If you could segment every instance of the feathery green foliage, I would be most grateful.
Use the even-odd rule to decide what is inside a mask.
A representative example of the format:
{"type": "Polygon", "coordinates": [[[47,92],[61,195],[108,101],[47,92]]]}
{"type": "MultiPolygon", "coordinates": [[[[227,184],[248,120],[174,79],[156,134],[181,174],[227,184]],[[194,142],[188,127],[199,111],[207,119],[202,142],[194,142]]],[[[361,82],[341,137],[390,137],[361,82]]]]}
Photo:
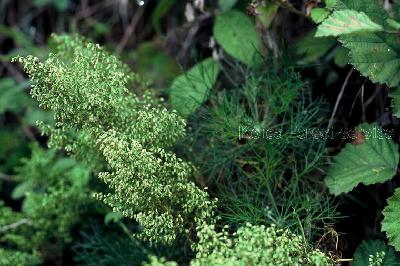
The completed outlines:
{"type": "Polygon", "coordinates": [[[286,66],[279,72],[272,69],[228,72],[231,76],[243,78],[243,82],[234,85],[231,89],[212,96],[210,100],[212,107],[200,110],[189,124],[192,128],[190,136],[194,141],[187,145],[197,151],[194,156],[189,148],[188,156],[199,165],[206,182],[216,188],[211,191],[217,194],[220,202],[218,212],[223,222],[234,227],[249,222],[253,224],[269,224],[274,223],[281,227],[289,227],[293,233],[300,233],[299,222],[300,217],[307,239],[311,240],[320,231],[321,223],[329,223],[335,215],[335,206],[321,189],[320,184],[323,175],[319,171],[324,165],[325,142],[322,128],[323,122],[324,103],[317,99],[312,100],[310,95],[306,93],[306,85],[292,67],[286,66]]]}
{"type": "Polygon", "coordinates": [[[4,203],[0,201],[0,266],[17,265],[35,265],[41,263],[40,255],[30,249],[30,243],[31,239],[27,236],[23,235],[22,232],[26,232],[32,224],[23,214],[14,211],[10,208],[4,205],[4,203]]]}
{"type": "Polygon", "coordinates": [[[31,93],[34,98],[38,100],[40,107],[54,112],[56,122],[55,127],[41,124],[42,131],[50,137],[50,145],[62,148],[84,161],[102,171],[98,176],[111,188],[109,193],[96,193],[95,197],[101,200],[118,212],[139,222],[143,227],[142,237],[153,242],[172,243],[178,235],[195,229],[197,222],[210,220],[213,213],[214,200],[209,200],[206,192],[198,187],[190,180],[195,171],[194,167],[176,156],[171,149],[175,142],[184,136],[185,122],[174,112],[169,112],[153,99],[143,84],[129,70],[127,66],[98,46],[77,37],[63,36],[53,36],[53,41],[58,45],[57,53],[51,54],[43,63],[31,56],[15,59],[22,64],[34,84],[31,93]],[[145,91],[139,96],[129,90],[129,88],[145,91]]]}
{"type": "Polygon", "coordinates": [[[0,248],[0,266],[4,266],[17,265],[25,266],[38,265],[41,261],[34,255],[24,252],[12,250],[4,249],[0,248]]]}
{"type": "MultiPolygon", "coordinates": [[[[12,264],[8,265],[26,265],[37,264],[40,259],[60,256],[65,246],[72,241],[71,231],[80,220],[90,200],[86,186],[89,178],[89,171],[69,158],[59,158],[54,150],[46,151],[34,144],[31,158],[24,160],[22,165],[18,170],[17,180],[21,182],[14,190],[12,196],[18,199],[23,197],[22,212],[12,212],[9,208],[1,206],[0,219],[6,219],[0,226],[0,234],[5,233],[2,239],[6,242],[6,246],[11,245],[16,247],[14,257],[19,257],[20,252],[33,251],[36,259],[32,259],[26,263],[12,264]]],[[[8,250],[9,255],[14,251],[8,250]]]]}
{"type": "Polygon", "coordinates": [[[108,230],[96,224],[91,224],[90,230],[81,232],[81,236],[77,243],[73,244],[73,250],[75,254],[74,261],[79,265],[93,266],[102,265],[140,265],[147,260],[147,256],[149,252],[138,240],[128,237],[124,234],[119,233],[116,229],[112,227],[108,230]]]}

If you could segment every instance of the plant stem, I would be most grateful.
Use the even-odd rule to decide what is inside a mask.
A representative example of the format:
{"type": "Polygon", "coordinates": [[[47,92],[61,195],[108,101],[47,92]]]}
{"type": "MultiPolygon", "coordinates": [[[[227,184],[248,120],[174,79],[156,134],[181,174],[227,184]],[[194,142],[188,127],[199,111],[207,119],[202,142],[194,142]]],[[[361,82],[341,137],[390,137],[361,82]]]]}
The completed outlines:
{"type": "Polygon", "coordinates": [[[296,14],[302,17],[308,18],[309,20],[309,16],[308,16],[304,13],[297,9],[287,0],[275,0],[275,3],[276,1],[278,5],[284,8],[285,8],[291,12],[296,14]]]}

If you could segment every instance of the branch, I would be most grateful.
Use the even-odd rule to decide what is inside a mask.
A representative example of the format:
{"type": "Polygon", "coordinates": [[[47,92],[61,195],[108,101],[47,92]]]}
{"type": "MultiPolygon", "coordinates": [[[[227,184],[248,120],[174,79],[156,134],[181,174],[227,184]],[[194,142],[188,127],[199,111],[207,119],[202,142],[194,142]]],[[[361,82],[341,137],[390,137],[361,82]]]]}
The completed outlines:
{"type": "Polygon", "coordinates": [[[24,218],[25,219],[22,219],[14,223],[7,225],[4,226],[0,228],[0,233],[4,233],[5,232],[16,228],[22,225],[27,224],[31,224],[29,220],[24,218]]]}
{"type": "Polygon", "coordinates": [[[126,29],[124,34],[116,49],[117,53],[119,53],[119,54],[123,51],[129,40],[131,36],[134,32],[135,30],[137,25],[142,17],[143,16],[146,5],[139,7],[136,13],[132,18],[130,23],[126,29]]]}
{"type": "Polygon", "coordinates": [[[15,176],[13,175],[9,175],[4,173],[0,173],[0,178],[1,180],[10,181],[15,181],[15,176]]]}
{"type": "Polygon", "coordinates": [[[303,17],[310,19],[310,17],[306,15],[306,14],[301,11],[297,9],[287,0],[275,0],[276,3],[280,6],[284,8],[285,8],[291,12],[300,16],[303,17]]]}
{"type": "Polygon", "coordinates": [[[347,75],[345,80],[341,88],[341,90],[337,98],[332,114],[328,124],[327,131],[328,133],[333,124],[334,118],[338,109],[339,104],[341,100],[345,89],[352,74],[354,70],[353,68],[352,68],[347,75]]]}

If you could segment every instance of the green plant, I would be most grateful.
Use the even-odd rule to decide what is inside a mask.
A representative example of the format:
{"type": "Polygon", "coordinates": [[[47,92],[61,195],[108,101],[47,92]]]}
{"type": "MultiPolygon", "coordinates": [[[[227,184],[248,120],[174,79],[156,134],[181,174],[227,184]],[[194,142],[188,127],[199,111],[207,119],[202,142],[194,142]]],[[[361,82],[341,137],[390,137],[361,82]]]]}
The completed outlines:
{"type": "MultiPolygon", "coordinates": [[[[306,265],[321,266],[334,265],[332,260],[320,251],[310,249],[301,237],[293,234],[286,230],[277,229],[275,225],[266,228],[263,226],[255,226],[250,224],[246,224],[231,235],[224,229],[218,232],[214,226],[203,225],[198,233],[199,242],[196,246],[197,253],[196,258],[191,261],[190,266],[227,265],[280,265],[284,266],[295,265],[306,265]]],[[[163,260],[153,258],[151,262],[146,265],[178,265],[173,262],[166,262],[163,260]]]]}
{"type": "Polygon", "coordinates": [[[28,236],[21,234],[26,231],[31,224],[31,222],[24,215],[18,212],[15,212],[10,208],[4,205],[4,203],[0,201],[0,265],[34,265],[40,263],[41,261],[39,254],[31,250],[29,244],[31,240],[28,236]]]}
{"type": "Polygon", "coordinates": [[[213,33],[217,43],[220,44],[226,53],[243,63],[249,65],[254,65],[260,63],[261,59],[259,46],[260,48],[258,35],[255,27],[252,21],[245,14],[233,10],[217,16],[213,29],[213,33]]]}
{"type": "Polygon", "coordinates": [[[353,144],[348,144],[338,155],[334,157],[334,161],[328,172],[325,182],[331,193],[336,195],[350,191],[355,188],[358,184],[362,183],[366,185],[384,182],[391,179],[396,173],[399,159],[398,147],[382,129],[375,124],[363,124],[357,127],[356,132],[362,135],[363,143],[359,145],[353,144]]]}
{"type": "Polygon", "coordinates": [[[53,41],[58,44],[57,52],[43,62],[31,56],[14,59],[22,64],[34,83],[31,93],[39,102],[40,107],[54,112],[56,122],[55,126],[41,124],[40,127],[45,134],[50,136],[49,145],[63,149],[96,168],[103,171],[97,176],[108,185],[110,192],[95,192],[95,197],[113,208],[113,210],[137,221],[144,227],[142,237],[152,242],[172,243],[178,235],[194,230],[199,221],[211,221],[215,200],[210,200],[204,190],[199,188],[190,180],[196,169],[190,164],[177,157],[171,150],[174,143],[184,135],[185,122],[174,112],[170,112],[152,97],[147,89],[127,67],[115,57],[104,51],[100,46],[89,43],[77,37],[63,36],[53,36],[53,41]],[[145,90],[139,97],[129,89],[145,90]]]}
{"type": "MultiPolygon", "coordinates": [[[[391,87],[398,87],[400,80],[398,74],[400,70],[399,55],[400,48],[397,37],[399,27],[396,21],[399,17],[389,17],[378,1],[359,1],[341,0],[330,6],[332,13],[327,16],[318,27],[317,36],[337,36],[342,45],[349,50],[350,63],[364,75],[374,82],[383,83],[391,87]]],[[[398,152],[398,146],[378,129],[377,134],[372,136],[363,143],[357,146],[347,146],[336,158],[326,180],[327,185],[334,194],[338,194],[349,191],[360,183],[369,184],[381,183],[388,180],[396,174],[399,157],[398,152]],[[365,152],[369,157],[365,159],[365,152]]],[[[396,190],[395,195],[388,199],[388,205],[383,212],[384,218],[381,229],[386,232],[390,244],[394,246],[396,250],[400,250],[400,232],[395,224],[399,215],[398,207],[399,203],[398,190],[396,190]]],[[[398,101],[397,92],[394,91],[393,104],[394,114],[398,116],[398,101]]],[[[361,125],[359,129],[362,134],[367,134],[368,129],[373,127],[366,125],[361,125]]]]}
{"type": "MultiPolygon", "coordinates": [[[[20,182],[15,188],[12,194],[14,199],[23,199],[21,212],[12,212],[8,207],[2,206],[1,219],[5,219],[3,230],[6,234],[2,237],[10,243],[14,243],[22,250],[16,250],[14,256],[19,257],[18,253],[31,249],[37,258],[25,264],[33,264],[40,259],[59,256],[65,246],[72,241],[71,231],[79,221],[90,201],[87,195],[87,185],[90,176],[89,171],[72,159],[59,157],[54,150],[45,151],[37,145],[32,145],[32,157],[23,160],[22,165],[17,171],[18,175],[14,180],[20,182]],[[11,216],[13,219],[7,222],[11,216]]],[[[26,265],[21,261],[19,265],[26,265]]]]}
{"type": "Polygon", "coordinates": [[[400,263],[400,257],[395,253],[394,249],[388,246],[381,241],[377,240],[366,240],[368,241],[363,241],[360,245],[356,250],[354,254],[354,259],[351,265],[354,266],[362,266],[367,265],[371,266],[376,265],[396,265],[400,263]]]}
{"type": "Polygon", "coordinates": [[[242,72],[236,67],[232,70],[223,69],[225,75],[235,77],[239,80],[229,89],[210,95],[210,106],[204,107],[194,114],[189,123],[192,131],[185,146],[180,150],[187,150],[187,156],[201,167],[203,180],[219,198],[218,212],[223,222],[234,227],[249,222],[253,224],[269,224],[274,223],[281,227],[288,227],[294,232],[300,234],[302,230],[310,241],[323,230],[324,224],[332,222],[335,216],[335,205],[321,188],[321,181],[325,164],[325,144],[322,127],[324,123],[323,116],[325,107],[323,102],[318,99],[313,100],[306,90],[307,86],[291,66],[285,66],[278,70],[247,69],[242,72]],[[299,227],[299,218],[302,222],[299,227]]]}
{"type": "Polygon", "coordinates": [[[107,227],[92,223],[88,231],[82,231],[80,239],[73,245],[73,250],[75,254],[74,261],[80,265],[94,266],[99,265],[141,265],[147,258],[151,251],[137,240],[120,233],[113,227],[107,230],[107,227]]]}

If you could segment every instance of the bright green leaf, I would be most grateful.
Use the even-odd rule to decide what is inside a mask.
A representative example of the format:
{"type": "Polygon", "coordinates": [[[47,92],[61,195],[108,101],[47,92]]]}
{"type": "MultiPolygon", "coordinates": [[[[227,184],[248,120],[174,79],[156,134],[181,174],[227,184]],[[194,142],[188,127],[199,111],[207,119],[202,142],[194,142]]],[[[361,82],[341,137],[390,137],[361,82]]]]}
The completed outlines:
{"type": "Polygon", "coordinates": [[[397,188],[393,196],[388,199],[388,204],[383,211],[384,218],[382,222],[382,231],[386,232],[387,237],[390,245],[394,246],[397,251],[400,251],[400,229],[399,225],[400,217],[400,188],[397,188]]]}
{"type": "Polygon", "coordinates": [[[320,23],[324,21],[330,14],[331,12],[328,10],[324,8],[313,8],[311,12],[311,17],[314,22],[319,24],[320,23]]]}
{"type": "Polygon", "coordinates": [[[366,1],[350,0],[336,0],[337,4],[336,3],[335,9],[339,10],[352,10],[360,12],[363,12],[371,19],[376,23],[381,24],[379,25],[384,25],[385,21],[387,18],[387,13],[382,6],[382,4],[380,0],[370,0],[366,1]]]}
{"type": "MultiPolygon", "coordinates": [[[[363,75],[368,77],[372,82],[386,84],[392,87],[397,86],[400,82],[400,57],[400,49],[398,49],[398,39],[396,35],[379,33],[379,32],[362,33],[343,35],[339,39],[345,47],[350,50],[350,58],[349,62],[363,75]]],[[[383,25],[387,24],[387,20],[388,16],[386,12],[379,1],[375,0],[367,1],[339,0],[337,6],[342,12],[350,9],[364,13],[375,22],[383,25]]]]}
{"type": "Polygon", "coordinates": [[[363,12],[358,12],[354,10],[338,10],[340,11],[335,11],[325,20],[319,25],[316,33],[316,37],[333,36],[338,36],[352,33],[367,32],[375,32],[384,30],[382,26],[374,22],[363,12]]]}
{"type": "Polygon", "coordinates": [[[208,97],[210,91],[216,81],[219,70],[219,66],[218,62],[211,58],[208,58],[192,67],[189,71],[177,77],[172,84],[170,92],[170,98],[172,106],[183,116],[187,116],[194,112],[208,97]]]}
{"type": "Polygon", "coordinates": [[[398,145],[393,142],[388,135],[383,132],[381,128],[374,124],[362,124],[357,128],[356,132],[362,132],[365,136],[365,142],[359,145],[347,144],[343,150],[339,154],[335,156],[334,161],[329,170],[325,182],[331,193],[337,195],[350,191],[361,183],[368,185],[378,183],[382,183],[392,178],[396,173],[399,160],[398,145]]]}
{"type": "Polygon", "coordinates": [[[221,15],[216,18],[213,30],[214,37],[218,44],[222,46],[226,53],[245,64],[250,65],[256,64],[260,62],[259,45],[259,40],[255,25],[248,16],[240,12],[232,10],[221,15]]]}
{"type": "Polygon", "coordinates": [[[334,8],[336,6],[337,2],[337,0],[325,0],[326,7],[329,8],[334,8]]]}
{"type": "Polygon", "coordinates": [[[354,254],[354,259],[350,266],[365,266],[369,265],[369,259],[370,255],[374,255],[380,252],[385,252],[385,256],[383,257],[382,266],[387,265],[400,265],[400,258],[391,247],[387,246],[384,242],[377,240],[369,240],[367,241],[363,241],[357,248],[354,254]]]}

